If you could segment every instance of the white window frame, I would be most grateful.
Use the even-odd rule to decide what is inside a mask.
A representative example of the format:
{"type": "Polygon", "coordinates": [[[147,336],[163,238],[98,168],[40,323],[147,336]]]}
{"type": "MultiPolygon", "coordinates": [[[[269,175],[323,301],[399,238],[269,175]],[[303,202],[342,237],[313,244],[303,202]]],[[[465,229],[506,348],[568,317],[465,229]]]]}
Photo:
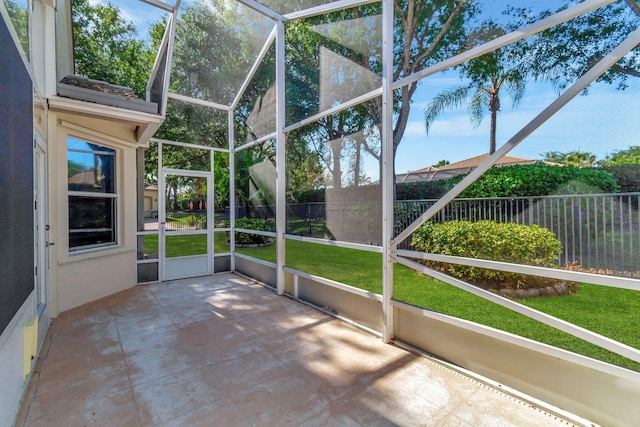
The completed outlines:
{"type": "Polygon", "coordinates": [[[66,140],[66,161],[68,162],[70,152],[113,155],[113,193],[78,191],[69,190],[67,185],[67,227],[68,251],[71,256],[89,251],[102,250],[108,250],[119,246],[120,242],[120,202],[119,173],[121,157],[119,149],[102,141],[98,142],[94,140],[85,137],[68,134],[66,140]],[[71,246],[71,236],[74,231],[69,222],[69,205],[71,197],[97,198],[114,200],[113,209],[113,228],[95,229],[84,229],[81,231],[113,231],[113,241],[102,243],[92,244],[74,247],[71,246]],[[109,149],[111,151],[69,149],[68,144],[70,139],[74,139],[109,149]]]}

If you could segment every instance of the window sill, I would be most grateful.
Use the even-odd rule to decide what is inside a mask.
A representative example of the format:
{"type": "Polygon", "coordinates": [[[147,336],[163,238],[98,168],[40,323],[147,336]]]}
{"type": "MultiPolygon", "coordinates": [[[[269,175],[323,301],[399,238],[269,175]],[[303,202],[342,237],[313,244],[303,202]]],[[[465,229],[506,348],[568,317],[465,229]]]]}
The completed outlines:
{"type": "Polygon", "coordinates": [[[100,258],[130,253],[135,253],[135,249],[127,246],[110,246],[108,247],[94,248],[83,250],[79,250],[74,252],[68,253],[66,257],[58,260],[59,265],[71,263],[91,259],[100,258]]]}

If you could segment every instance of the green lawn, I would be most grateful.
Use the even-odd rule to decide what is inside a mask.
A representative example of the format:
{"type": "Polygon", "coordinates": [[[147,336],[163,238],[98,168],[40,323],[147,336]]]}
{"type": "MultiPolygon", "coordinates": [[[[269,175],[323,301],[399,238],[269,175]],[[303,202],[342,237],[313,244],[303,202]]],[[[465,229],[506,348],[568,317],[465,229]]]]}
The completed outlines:
{"type": "MultiPolygon", "coordinates": [[[[427,277],[403,266],[397,264],[394,269],[394,299],[499,329],[538,341],[635,370],[640,371],[640,364],[548,326],[442,282],[427,277]]],[[[589,329],[633,347],[640,348],[640,335],[637,331],[637,326],[640,321],[640,292],[587,284],[583,284],[579,292],[574,295],[536,298],[520,302],[526,305],[589,329]]],[[[286,266],[377,293],[382,293],[382,254],[297,241],[288,240],[286,244],[286,266]]],[[[276,243],[269,246],[253,248],[238,248],[238,252],[260,259],[276,263],[276,243]]],[[[222,238],[215,240],[215,250],[219,253],[229,251],[222,238]]],[[[145,245],[150,236],[145,236],[145,245]]],[[[184,247],[183,252],[190,251],[184,247]]]]}
{"type": "MultiPolygon", "coordinates": [[[[195,255],[206,254],[206,250],[207,236],[203,234],[201,235],[192,235],[170,236],[167,239],[167,255],[169,258],[173,257],[195,255]]],[[[158,255],[158,234],[154,235],[144,235],[145,255],[158,255]]],[[[216,232],[214,239],[214,253],[221,253],[229,252],[229,248],[226,244],[226,232],[216,232]]]]}

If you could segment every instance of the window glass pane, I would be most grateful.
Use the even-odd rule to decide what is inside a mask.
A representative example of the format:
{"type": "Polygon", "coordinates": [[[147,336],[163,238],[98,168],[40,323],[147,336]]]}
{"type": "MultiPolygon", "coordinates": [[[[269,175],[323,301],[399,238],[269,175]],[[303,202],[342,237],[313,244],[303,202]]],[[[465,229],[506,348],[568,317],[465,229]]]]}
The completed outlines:
{"type": "Polygon", "coordinates": [[[114,162],[115,150],[86,142],[77,140],[70,138],[68,141],[68,191],[79,191],[103,193],[115,193],[115,167],[114,162]]]}
{"type": "Polygon", "coordinates": [[[43,134],[46,134],[47,128],[47,108],[45,99],[40,96],[37,90],[34,85],[34,101],[33,105],[34,109],[33,113],[34,115],[34,124],[41,130],[43,134]]]}
{"type": "Polygon", "coordinates": [[[116,200],[113,198],[69,196],[69,248],[72,250],[87,246],[107,244],[116,244],[116,200]]]}

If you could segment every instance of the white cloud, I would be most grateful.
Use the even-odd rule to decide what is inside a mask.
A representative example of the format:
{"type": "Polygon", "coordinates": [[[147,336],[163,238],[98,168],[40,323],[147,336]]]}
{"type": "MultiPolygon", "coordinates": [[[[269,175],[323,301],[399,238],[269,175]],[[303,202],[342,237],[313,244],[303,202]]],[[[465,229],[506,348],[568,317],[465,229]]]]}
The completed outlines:
{"type": "Polygon", "coordinates": [[[422,121],[413,120],[408,122],[404,135],[406,137],[410,137],[421,136],[426,137],[426,133],[425,126],[424,122],[422,121]]]}

